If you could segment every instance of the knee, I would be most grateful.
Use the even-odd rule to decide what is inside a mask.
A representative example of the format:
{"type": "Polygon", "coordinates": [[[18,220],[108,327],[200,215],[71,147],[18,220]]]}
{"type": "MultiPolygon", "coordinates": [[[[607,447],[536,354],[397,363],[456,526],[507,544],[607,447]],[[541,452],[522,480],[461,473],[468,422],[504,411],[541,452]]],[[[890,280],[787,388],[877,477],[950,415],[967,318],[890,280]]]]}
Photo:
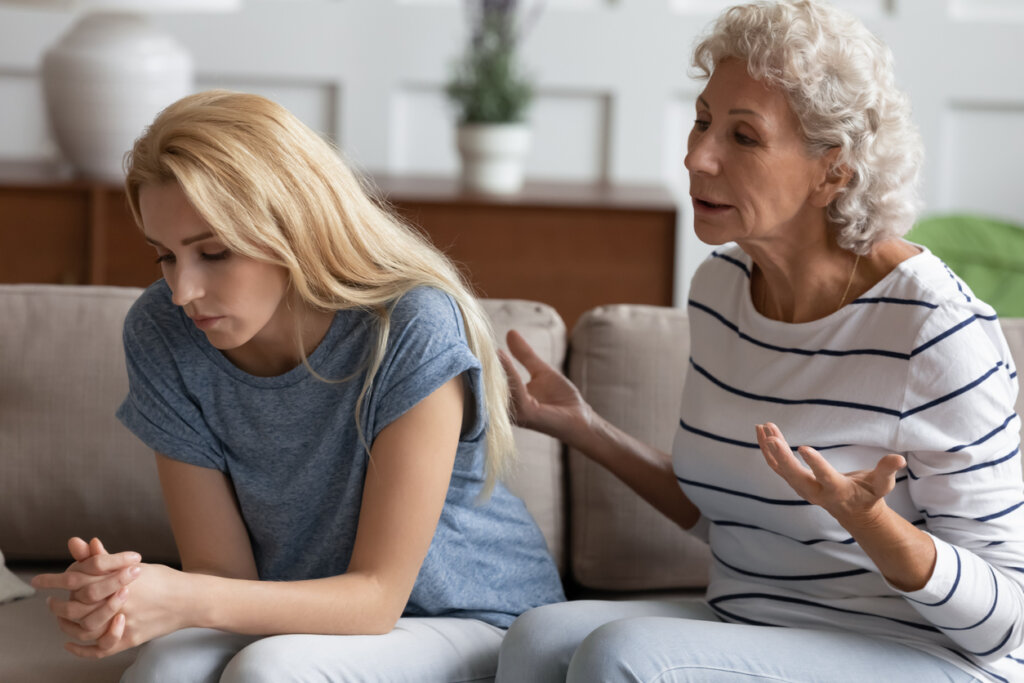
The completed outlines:
{"type": "Polygon", "coordinates": [[[511,625],[503,639],[500,650],[496,679],[498,683],[515,683],[521,681],[529,681],[539,683],[564,682],[566,668],[576,643],[563,643],[566,630],[564,622],[566,616],[559,603],[535,608],[522,614],[511,625]]]}
{"type": "Polygon", "coordinates": [[[264,638],[253,643],[240,650],[228,663],[219,679],[219,683],[284,683],[303,680],[294,658],[295,650],[287,644],[287,637],[282,636],[264,638]]]}
{"type": "Polygon", "coordinates": [[[604,683],[636,683],[644,679],[637,675],[630,663],[631,659],[636,656],[637,645],[635,633],[630,622],[636,620],[624,619],[606,624],[596,629],[582,641],[572,657],[566,676],[566,683],[586,683],[597,681],[604,683]]]}
{"type": "Polygon", "coordinates": [[[214,633],[212,637],[198,629],[176,632],[149,642],[140,647],[135,662],[122,674],[121,683],[216,683],[223,667],[232,652],[216,647],[211,647],[218,634],[214,633]]]}

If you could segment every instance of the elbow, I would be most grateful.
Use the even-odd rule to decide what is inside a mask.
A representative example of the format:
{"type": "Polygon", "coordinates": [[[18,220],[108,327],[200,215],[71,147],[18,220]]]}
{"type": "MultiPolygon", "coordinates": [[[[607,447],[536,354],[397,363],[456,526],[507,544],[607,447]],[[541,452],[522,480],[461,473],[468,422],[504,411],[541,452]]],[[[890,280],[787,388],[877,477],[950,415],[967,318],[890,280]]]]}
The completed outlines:
{"type": "Polygon", "coordinates": [[[394,629],[405,610],[412,587],[403,590],[390,582],[381,580],[377,577],[367,576],[367,585],[363,595],[370,597],[363,612],[364,617],[360,634],[369,635],[383,635],[389,633],[394,629]]]}

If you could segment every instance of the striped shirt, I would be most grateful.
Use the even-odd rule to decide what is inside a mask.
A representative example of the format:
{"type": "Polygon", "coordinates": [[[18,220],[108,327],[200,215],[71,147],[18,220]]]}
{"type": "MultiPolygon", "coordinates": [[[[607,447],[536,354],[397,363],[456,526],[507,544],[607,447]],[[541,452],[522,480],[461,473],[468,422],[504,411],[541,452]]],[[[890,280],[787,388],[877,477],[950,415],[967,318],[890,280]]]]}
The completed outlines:
{"type": "Polygon", "coordinates": [[[714,560],[708,592],[709,604],[727,621],[778,626],[838,628],[885,637],[931,652],[988,681],[1024,681],[1024,505],[1018,416],[1014,412],[1018,375],[994,312],[927,249],[905,261],[862,296],[826,318],[794,325],[769,319],[756,312],[749,293],[752,261],[738,246],[722,247],[699,268],[690,290],[691,353],[673,459],[680,485],[710,524],[708,535],[714,560]],[[902,453],[909,463],[886,500],[891,508],[934,539],[938,564],[925,588],[907,594],[888,584],[849,533],[824,510],[805,501],[768,467],[756,443],[755,423],[776,422],[791,445],[813,445],[839,472],[870,469],[888,452],[902,453]]]}

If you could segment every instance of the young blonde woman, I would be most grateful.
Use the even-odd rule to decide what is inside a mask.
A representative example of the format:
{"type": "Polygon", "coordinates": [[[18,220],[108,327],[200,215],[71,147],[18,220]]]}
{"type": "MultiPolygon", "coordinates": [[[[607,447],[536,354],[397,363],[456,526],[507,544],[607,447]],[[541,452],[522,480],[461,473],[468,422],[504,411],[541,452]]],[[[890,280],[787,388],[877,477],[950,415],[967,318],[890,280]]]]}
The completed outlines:
{"type": "Polygon", "coordinates": [[[489,680],[505,628],[524,610],[563,599],[560,582],[541,535],[522,503],[497,482],[513,453],[506,386],[485,315],[444,256],[372,200],[333,149],[283,108],[258,96],[218,91],[189,96],[165,110],[136,143],[128,158],[127,193],[134,215],[165,276],[146,290],[126,318],[124,339],[130,389],[117,417],[155,451],[161,483],[183,570],[142,562],[137,553],[106,554],[99,542],[71,541],[75,563],[64,574],[37,576],[35,586],[72,590],[70,599],[50,603],[77,656],[101,657],[147,642],[124,681],[489,680]]]}

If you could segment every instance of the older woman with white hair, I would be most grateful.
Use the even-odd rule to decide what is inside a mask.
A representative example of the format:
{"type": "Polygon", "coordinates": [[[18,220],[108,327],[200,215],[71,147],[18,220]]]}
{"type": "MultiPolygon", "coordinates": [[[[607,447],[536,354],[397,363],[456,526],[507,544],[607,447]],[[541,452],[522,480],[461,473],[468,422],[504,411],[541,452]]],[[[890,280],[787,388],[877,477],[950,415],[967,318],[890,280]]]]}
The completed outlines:
{"type": "Polygon", "coordinates": [[[707,82],[698,99],[686,158],[697,236],[720,247],[698,270],[690,290],[691,357],[672,455],[639,443],[595,414],[572,385],[512,332],[509,347],[532,376],[525,385],[506,356],[519,424],[555,435],[603,465],[680,526],[706,532],[713,557],[707,597],[701,600],[579,601],[536,608],[519,617],[503,641],[499,681],[705,681],[1024,680],[1024,522],[1016,371],[993,311],[927,249],[900,239],[914,221],[921,147],[905,97],[895,87],[889,50],[852,16],[814,0],[777,0],[727,9],[696,48],[694,62],[707,82]]]}

